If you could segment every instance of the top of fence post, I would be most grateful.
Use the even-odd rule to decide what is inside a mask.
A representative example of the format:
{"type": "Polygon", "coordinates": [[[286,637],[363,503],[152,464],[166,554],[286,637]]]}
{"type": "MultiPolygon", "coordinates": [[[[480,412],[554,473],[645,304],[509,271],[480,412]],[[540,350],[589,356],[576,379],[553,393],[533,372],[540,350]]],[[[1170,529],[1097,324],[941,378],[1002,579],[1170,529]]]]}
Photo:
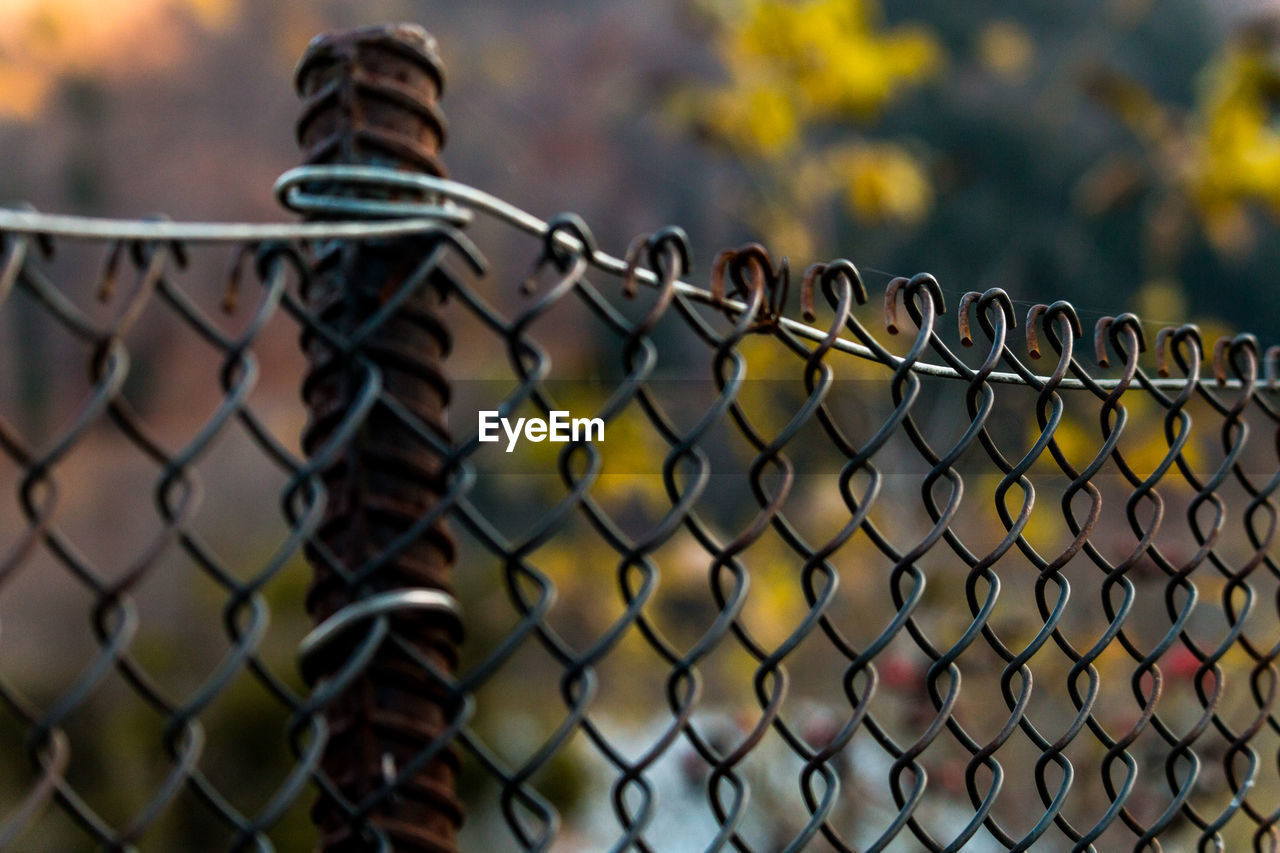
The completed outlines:
{"type": "Polygon", "coordinates": [[[446,123],[437,103],[444,90],[444,71],[435,38],[417,24],[389,24],[319,35],[308,46],[295,72],[295,85],[304,102],[296,130],[308,164],[349,164],[382,165],[445,177],[446,171],[439,155],[446,138],[446,123]]]}
{"type": "MultiPolygon", "coordinates": [[[[451,339],[437,311],[448,285],[429,232],[408,238],[319,242],[304,296],[310,316],[302,337],[310,368],[302,389],[311,417],[302,442],[309,456],[324,455],[325,515],[307,548],[314,575],[306,605],[317,625],[303,651],[304,674],[313,686],[327,679],[342,686],[323,711],[329,732],[321,767],[328,782],[312,812],[326,853],[385,849],[447,853],[454,850],[463,812],[455,794],[458,760],[448,746],[456,703],[442,674],[455,670],[460,629],[448,583],[455,546],[442,525],[443,464],[421,436],[444,435],[448,383],[441,366],[451,339]],[[364,662],[350,673],[354,658],[364,662]]],[[[434,39],[417,25],[385,25],[320,36],[309,45],[295,76],[303,107],[296,131],[308,164],[377,166],[441,176],[445,125],[436,103],[444,84],[434,39]]],[[[361,217],[360,199],[395,200],[400,191],[372,183],[347,184],[318,180],[310,191],[335,198],[331,211],[314,212],[310,218],[361,217]]]]}

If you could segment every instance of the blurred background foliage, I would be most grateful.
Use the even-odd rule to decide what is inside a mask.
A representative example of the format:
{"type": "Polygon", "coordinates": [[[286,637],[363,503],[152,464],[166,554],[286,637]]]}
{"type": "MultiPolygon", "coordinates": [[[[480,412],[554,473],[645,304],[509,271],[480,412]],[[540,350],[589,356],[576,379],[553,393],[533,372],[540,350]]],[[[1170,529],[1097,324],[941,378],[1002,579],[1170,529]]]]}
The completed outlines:
{"type": "Polygon", "coordinates": [[[727,79],[683,105],[699,133],[741,163],[743,219],[780,250],[802,256],[841,254],[893,273],[932,271],[954,292],[1000,285],[1027,300],[1062,294],[1085,307],[1137,309],[1157,324],[1195,315],[1273,335],[1277,302],[1268,280],[1275,265],[1280,153],[1276,122],[1278,72],[1275,11],[1173,0],[1089,0],[1080,4],[1037,2],[956,8],[944,3],[807,2],[704,2],[699,7],[727,79]]]}

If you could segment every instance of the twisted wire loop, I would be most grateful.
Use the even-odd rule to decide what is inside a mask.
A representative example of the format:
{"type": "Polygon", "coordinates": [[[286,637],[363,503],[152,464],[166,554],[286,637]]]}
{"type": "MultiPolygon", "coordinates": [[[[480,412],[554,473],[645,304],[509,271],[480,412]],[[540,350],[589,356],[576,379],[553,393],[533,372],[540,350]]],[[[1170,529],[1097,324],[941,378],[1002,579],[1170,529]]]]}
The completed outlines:
{"type": "MultiPolygon", "coordinates": [[[[674,226],[637,237],[620,259],[605,254],[577,215],[542,221],[441,175],[434,153],[373,129],[338,139],[324,111],[363,97],[404,104],[376,78],[334,84],[348,45],[322,47],[304,80],[303,140],[312,163],[281,178],[280,196],[309,220],[288,227],[76,220],[0,211],[0,478],[0,849],[310,849],[309,818],[329,850],[860,850],[1275,850],[1280,847],[1280,719],[1276,712],[1280,571],[1274,555],[1280,428],[1273,350],[1242,334],[1208,343],[1193,324],[1148,332],[1132,313],[1102,319],[1091,342],[1068,302],[1037,305],[1021,318],[1002,289],[949,298],[934,276],[894,277],[874,310],[862,272],[846,258],[810,265],[791,295],[788,266],[754,243],[719,255],[706,288],[694,285],[687,238],[674,226]],[[515,421],[566,411],[604,426],[560,443],[485,436],[477,412],[515,421]],[[112,470],[112,497],[140,522],[103,533],[85,525],[92,473],[112,470]],[[483,221],[510,239],[483,255],[466,230],[483,221]],[[23,638],[76,634],[44,664],[23,638]],[[131,763],[110,744],[121,738],[151,752],[149,764],[131,763]],[[334,164],[340,146],[363,146],[370,162],[334,164]],[[165,666],[155,647],[181,648],[182,667],[165,666]],[[308,365],[289,356],[300,335],[308,365]],[[43,416],[31,394],[49,388],[43,416]]],[[[438,112],[414,112],[423,140],[443,132],[438,112]]],[[[411,57],[388,55],[431,78],[429,50],[411,57]]]]}

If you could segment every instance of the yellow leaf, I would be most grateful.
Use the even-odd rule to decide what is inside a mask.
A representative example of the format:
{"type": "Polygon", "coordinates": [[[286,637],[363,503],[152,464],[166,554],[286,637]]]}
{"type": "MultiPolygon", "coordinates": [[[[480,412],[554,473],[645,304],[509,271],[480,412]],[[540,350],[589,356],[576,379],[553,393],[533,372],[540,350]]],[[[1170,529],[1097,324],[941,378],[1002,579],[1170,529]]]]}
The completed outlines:
{"type": "Polygon", "coordinates": [[[735,93],[724,93],[713,101],[709,123],[712,129],[732,146],[750,153],[764,155],[782,154],[795,141],[797,134],[797,117],[792,103],[780,88],[768,86],[758,86],[748,90],[735,93]]]}
{"type": "Polygon", "coordinates": [[[923,167],[910,153],[900,146],[884,143],[868,143],[842,149],[832,159],[832,167],[844,188],[846,205],[855,216],[868,221],[914,223],[920,221],[928,212],[932,203],[932,189],[923,167]]]}

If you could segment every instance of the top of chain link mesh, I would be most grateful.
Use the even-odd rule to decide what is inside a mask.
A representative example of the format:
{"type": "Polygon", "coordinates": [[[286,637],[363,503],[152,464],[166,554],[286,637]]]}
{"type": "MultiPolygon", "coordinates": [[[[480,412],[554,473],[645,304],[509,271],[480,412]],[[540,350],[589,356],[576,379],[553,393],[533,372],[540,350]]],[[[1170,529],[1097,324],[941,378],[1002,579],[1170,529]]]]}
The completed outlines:
{"type": "MultiPolygon", "coordinates": [[[[340,217],[334,221],[297,223],[177,222],[157,218],[133,220],[50,214],[29,210],[0,207],[0,232],[62,237],[70,239],[207,243],[253,243],[274,241],[391,238],[439,228],[440,224],[467,225],[477,211],[537,236],[550,235],[563,248],[582,255],[597,269],[659,286],[658,276],[649,269],[631,269],[625,260],[580,243],[572,234],[550,228],[549,223],[484,190],[454,180],[375,166],[339,165],[312,165],[289,169],[278,178],[273,191],[281,204],[291,211],[340,217]],[[332,191],[334,185],[418,192],[422,201],[343,196],[332,191]],[[320,193],[307,189],[316,183],[327,185],[320,193]]],[[[689,299],[717,306],[735,314],[749,307],[742,301],[678,280],[674,288],[689,299]]],[[[896,368],[904,359],[845,338],[837,338],[831,348],[896,368]]],[[[915,360],[907,368],[918,375],[955,379],[968,378],[950,365],[915,360]]],[[[828,331],[787,317],[777,317],[778,326],[808,340],[823,341],[828,331]]],[[[989,383],[1029,385],[1026,377],[1014,372],[992,371],[986,378],[989,383]]],[[[1160,376],[1147,379],[1153,387],[1176,389],[1186,386],[1187,378],[1160,376]]],[[[1055,385],[1062,389],[1083,389],[1091,386],[1069,375],[1055,385]]],[[[1097,378],[1091,387],[1104,390],[1116,387],[1118,379],[1097,378]]],[[[1241,388],[1239,379],[1226,379],[1219,388],[1241,388]]],[[[1042,385],[1050,377],[1037,375],[1035,380],[1042,385]]],[[[1271,384],[1260,383],[1259,391],[1271,384]]]]}

